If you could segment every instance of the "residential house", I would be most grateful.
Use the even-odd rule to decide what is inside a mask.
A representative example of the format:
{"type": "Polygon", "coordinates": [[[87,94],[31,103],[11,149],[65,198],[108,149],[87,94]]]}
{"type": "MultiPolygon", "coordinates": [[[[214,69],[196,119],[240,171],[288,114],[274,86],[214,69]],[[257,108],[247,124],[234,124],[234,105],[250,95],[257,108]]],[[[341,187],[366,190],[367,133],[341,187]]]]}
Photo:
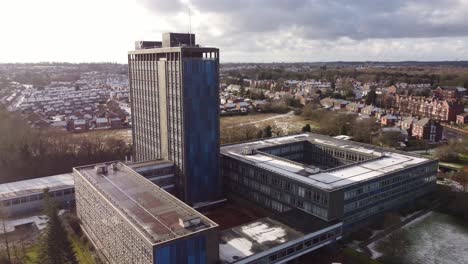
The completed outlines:
{"type": "Polygon", "coordinates": [[[105,128],[109,127],[109,122],[108,118],[104,117],[98,117],[100,118],[96,118],[96,128],[105,128]]]}
{"type": "Polygon", "coordinates": [[[72,127],[74,131],[85,131],[89,129],[88,122],[87,120],[83,119],[77,119],[72,121],[73,126],[72,127]]]}
{"type": "Polygon", "coordinates": [[[456,115],[464,112],[464,107],[462,102],[454,100],[440,100],[436,98],[428,98],[416,96],[404,96],[396,95],[396,98],[394,107],[398,109],[401,114],[412,115],[414,116],[425,117],[446,122],[456,121],[456,115]]]}
{"type": "Polygon", "coordinates": [[[456,123],[462,125],[464,124],[468,124],[468,112],[466,113],[465,113],[457,115],[456,123]]]}
{"type": "Polygon", "coordinates": [[[408,136],[412,137],[412,131],[414,123],[418,121],[419,120],[415,117],[409,116],[410,117],[405,117],[401,120],[400,124],[400,128],[408,132],[408,136]]]}
{"type": "Polygon", "coordinates": [[[430,142],[439,142],[442,137],[443,128],[438,121],[433,120],[428,118],[422,118],[422,119],[418,121],[413,124],[412,135],[418,139],[422,139],[426,140],[430,142]]]}
{"type": "Polygon", "coordinates": [[[398,118],[396,116],[389,114],[386,115],[380,118],[381,122],[381,125],[384,126],[395,126],[396,122],[398,118]]]}
{"type": "Polygon", "coordinates": [[[122,126],[122,119],[118,117],[114,117],[109,119],[110,127],[114,129],[121,128],[122,126]]]}

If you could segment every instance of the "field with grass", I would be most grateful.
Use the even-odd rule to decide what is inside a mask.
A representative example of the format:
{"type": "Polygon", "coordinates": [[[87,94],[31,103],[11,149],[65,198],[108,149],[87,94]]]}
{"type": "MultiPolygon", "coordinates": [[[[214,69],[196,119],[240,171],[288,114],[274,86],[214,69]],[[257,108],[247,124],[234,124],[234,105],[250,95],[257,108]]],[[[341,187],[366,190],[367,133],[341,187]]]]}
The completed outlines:
{"type": "Polygon", "coordinates": [[[99,130],[90,130],[85,132],[75,133],[70,133],[71,137],[97,137],[105,139],[106,138],[110,138],[121,139],[125,141],[127,143],[132,143],[132,135],[131,128],[125,128],[121,129],[117,129],[109,130],[111,129],[99,130]]]}
{"type": "Polygon", "coordinates": [[[291,112],[286,114],[275,114],[271,113],[259,114],[251,114],[243,116],[237,116],[221,117],[220,124],[221,130],[226,129],[232,129],[248,125],[252,125],[259,129],[262,129],[268,125],[273,126],[283,131],[285,134],[297,132],[301,131],[302,127],[309,123],[313,127],[318,126],[309,120],[305,120],[302,116],[295,115],[291,112]]]}

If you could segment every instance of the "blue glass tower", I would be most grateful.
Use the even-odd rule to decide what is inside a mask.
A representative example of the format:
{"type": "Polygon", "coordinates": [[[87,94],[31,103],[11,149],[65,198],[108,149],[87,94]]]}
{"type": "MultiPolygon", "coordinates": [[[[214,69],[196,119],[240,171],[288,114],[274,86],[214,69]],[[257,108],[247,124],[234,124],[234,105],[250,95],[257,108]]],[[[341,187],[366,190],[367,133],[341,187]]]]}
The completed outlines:
{"type": "Polygon", "coordinates": [[[129,77],[132,114],[132,127],[134,147],[134,156],[136,161],[142,161],[158,159],[167,159],[173,161],[175,165],[175,194],[187,203],[193,205],[204,202],[212,201],[220,198],[222,194],[221,178],[219,174],[219,71],[219,50],[215,48],[198,47],[195,43],[195,35],[189,34],[168,33],[163,35],[163,42],[137,42],[137,50],[129,52],[129,77]]]}

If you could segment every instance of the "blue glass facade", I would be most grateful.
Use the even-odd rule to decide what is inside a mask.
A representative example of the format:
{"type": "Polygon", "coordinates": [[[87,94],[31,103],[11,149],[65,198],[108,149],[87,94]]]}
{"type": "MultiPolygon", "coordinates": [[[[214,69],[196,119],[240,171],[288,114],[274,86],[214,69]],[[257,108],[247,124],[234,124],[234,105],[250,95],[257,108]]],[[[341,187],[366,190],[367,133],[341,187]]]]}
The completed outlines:
{"type": "Polygon", "coordinates": [[[184,90],[183,95],[184,132],[185,158],[185,192],[186,202],[191,203],[201,202],[219,199],[222,194],[222,180],[219,174],[219,159],[220,155],[219,130],[219,106],[218,67],[217,59],[187,58],[183,60],[183,86],[184,90]]]}
{"type": "Polygon", "coordinates": [[[159,264],[203,264],[207,263],[206,242],[204,236],[199,236],[184,240],[177,240],[170,244],[166,246],[155,249],[154,256],[154,263],[159,264]]]}

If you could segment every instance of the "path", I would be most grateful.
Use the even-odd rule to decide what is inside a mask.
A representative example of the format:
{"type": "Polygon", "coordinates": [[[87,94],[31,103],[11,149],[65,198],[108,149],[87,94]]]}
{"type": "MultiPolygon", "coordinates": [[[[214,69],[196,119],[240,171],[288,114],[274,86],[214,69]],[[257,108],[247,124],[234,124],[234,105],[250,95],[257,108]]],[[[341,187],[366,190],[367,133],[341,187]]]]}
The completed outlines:
{"type": "Polygon", "coordinates": [[[226,128],[232,128],[246,125],[250,125],[272,120],[289,116],[293,116],[294,115],[294,111],[291,111],[285,114],[279,115],[278,115],[259,120],[234,125],[226,126],[226,128]]]}

